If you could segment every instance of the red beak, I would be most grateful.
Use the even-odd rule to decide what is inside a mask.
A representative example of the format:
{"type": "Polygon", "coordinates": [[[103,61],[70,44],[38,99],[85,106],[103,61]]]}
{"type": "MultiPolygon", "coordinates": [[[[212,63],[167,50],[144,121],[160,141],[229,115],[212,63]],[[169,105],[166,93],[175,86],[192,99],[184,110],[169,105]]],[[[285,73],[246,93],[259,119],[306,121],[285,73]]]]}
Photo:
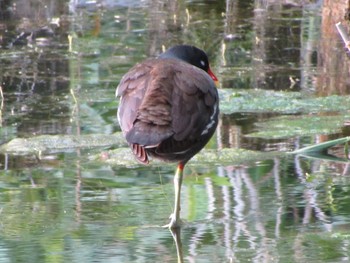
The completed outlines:
{"type": "Polygon", "coordinates": [[[207,72],[213,80],[216,86],[218,87],[218,83],[219,83],[218,79],[211,70],[210,67],[207,72]]]}

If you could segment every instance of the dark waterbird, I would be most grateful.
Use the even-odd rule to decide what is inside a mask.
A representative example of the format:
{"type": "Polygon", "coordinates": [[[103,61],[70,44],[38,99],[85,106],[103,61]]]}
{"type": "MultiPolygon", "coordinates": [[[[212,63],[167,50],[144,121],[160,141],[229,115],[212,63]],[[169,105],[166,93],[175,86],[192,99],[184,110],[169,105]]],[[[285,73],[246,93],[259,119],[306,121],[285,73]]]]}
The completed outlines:
{"type": "Polygon", "coordinates": [[[202,49],[187,45],[178,45],[169,49],[156,58],[148,59],[130,69],[122,78],[116,92],[117,96],[121,96],[118,112],[118,117],[121,128],[125,137],[138,161],[144,164],[148,164],[150,156],[164,161],[179,162],[174,179],[175,195],[175,202],[174,211],[170,218],[169,228],[175,228],[180,226],[180,195],[184,165],[205,146],[215,131],[218,121],[219,108],[218,103],[218,94],[215,83],[217,79],[210,69],[207,55],[202,49]]]}

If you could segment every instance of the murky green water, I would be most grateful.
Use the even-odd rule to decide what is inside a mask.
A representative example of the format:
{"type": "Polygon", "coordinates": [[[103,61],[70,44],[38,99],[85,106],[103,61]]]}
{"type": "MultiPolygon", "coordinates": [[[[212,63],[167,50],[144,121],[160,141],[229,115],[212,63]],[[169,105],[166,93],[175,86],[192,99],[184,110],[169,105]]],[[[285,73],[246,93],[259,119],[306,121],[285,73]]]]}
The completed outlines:
{"type": "MultiPolygon", "coordinates": [[[[213,70],[220,79],[222,89],[232,89],[230,96],[238,99],[244,97],[240,91],[250,89],[264,90],[296,92],[291,99],[296,106],[295,99],[334,94],[347,97],[348,89],[333,89],[335,83],[348,83],[349,79],[339,78],[334,71],[324,73],[326,51],[318,46],[331,40],[323,35],[322,2],[299,5],[300,0],[285,5],[268,1],[226,1],[126,1],[79,2],[69,1],[8,1],[0,5],[0,82],[2,94],[0,101],[0,145],[16,138],[30,138],[40,135],[110,135],[119,130],[116,118],[117,103],[115,89],[122,75],[136,62],[160,53],[162,49],[176,43],[194,44],[208,51],[213,70]]],[[[350,173],[347,162],[283,154],[310,144],[349,135],[346,107],[330,112],[320,107],[320,113],[309,110],[304,102],[296,111],[279,111],[235,110],[233,114],[222,114],[218,132],[207,147],[213,149],[242,148],[264,152],[276,151],[281,154],[255,161],[248,159],[239,164],[208,163],[200,159],[187,166],[182,195],[182,216],[184,223],[180,238],[184,262],[348,262],[350,257],[350,173]],[[333,117],[339,119],[334,130],[321,125],[333,117]],[[298,129],[299,120],[301,132],[286,131],[288,123],[298,129]],[[268,126],[279,132],[269,136],[268,126]],[[314,120],[315,125],[305,126],[314,120]]],[[[175,165],[154,164],[143,168],[131,156],[129,165],[109,164],[107,151],[118,146],[58,149],[53,145],[51,150],[34,149],[21,155],[5,152],[0,155],[0,262],[178,262],[177,246],[170,232],[160,227],[167,223],[173,204],[173,177],[175,165]],[[100,155],[102,160],[96,161],[95,155],[100,155]]],[[[344,52],[339,40],[333,39],[338,49],[329,55],[340,58],[344,52]]],[[[332,152],[341,157],[343,149],[339,146],[332,152]]]]}

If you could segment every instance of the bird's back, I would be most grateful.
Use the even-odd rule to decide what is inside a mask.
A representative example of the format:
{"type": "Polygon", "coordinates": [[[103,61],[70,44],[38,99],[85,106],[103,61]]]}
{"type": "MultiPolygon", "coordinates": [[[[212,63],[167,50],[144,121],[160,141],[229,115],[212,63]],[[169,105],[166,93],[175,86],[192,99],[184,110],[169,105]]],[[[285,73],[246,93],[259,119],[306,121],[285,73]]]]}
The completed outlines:
{"type": "Polygon", "coordinates": [[[165,59],[150,59],[133,67],[122,79],[117,89],[117,95],[121,96],[118,112],[119,123],[126,138],[138,159],[143,162],[148,162],[147,154],[168,161],[187,161],[205,145],[215,131],[218,115],[218,94],[214,82],[206,72],[185,62],[175,59],[165,59]]]}

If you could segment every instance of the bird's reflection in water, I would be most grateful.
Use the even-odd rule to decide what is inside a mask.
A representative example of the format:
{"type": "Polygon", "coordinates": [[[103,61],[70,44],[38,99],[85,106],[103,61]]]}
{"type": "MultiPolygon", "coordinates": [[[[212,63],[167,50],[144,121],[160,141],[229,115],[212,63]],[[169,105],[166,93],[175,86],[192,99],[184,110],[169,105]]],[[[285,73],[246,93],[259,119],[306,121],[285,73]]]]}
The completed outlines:
{"type": "Polygon", "coordinates": [[[175,242],[176,246],[177,253],[178,263],[183,263],[183,254],[181,238],[181,228],[178,227],[176,228],[169,229],[175,242]]]}

